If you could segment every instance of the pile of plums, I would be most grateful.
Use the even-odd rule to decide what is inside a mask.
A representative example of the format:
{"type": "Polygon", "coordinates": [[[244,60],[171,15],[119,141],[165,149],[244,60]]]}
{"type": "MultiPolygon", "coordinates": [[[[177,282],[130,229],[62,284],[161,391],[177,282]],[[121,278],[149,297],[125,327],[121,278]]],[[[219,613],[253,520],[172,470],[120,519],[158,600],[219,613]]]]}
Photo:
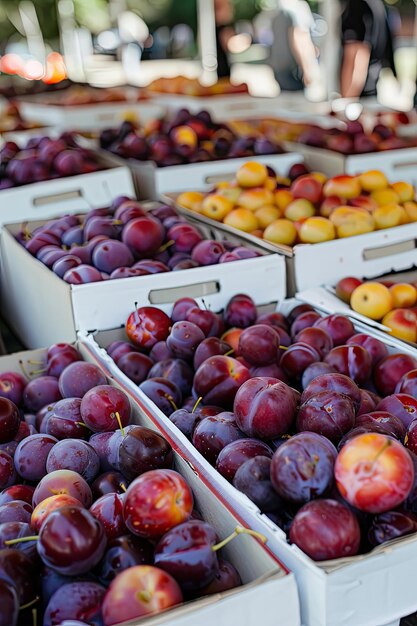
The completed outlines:
{"type": "Polygon", "coordinates": [[[131,408],[128,395],[108,383],[99,367],[83,361],[78,351],[69,344],[55,344],[49,348],[41,361],[22,363],[23,375],[16,372],[0,373],[0,626],[24,626],[29,623],[56,626],[67,620],[78,620],[77,624],[108,626],[164,610],[185,600],[233,588],[241,584],[239,574],[231,563],[218,557],[218,538],[213,527],[204,521],[195,509],[192,491],[182,475],[172,469],[174,460],[171,446],[160,434],[146,427],[131,424],[131,408]]]}
{"type": "Polygon", "coordinates": [[[278,312],[259,314],[253,300],[248,295],[235,295],[220,314],[201,308],[192,298],[182,298],[175,303],[170,317],[158,308],[145,306],[135,310],[126,321],[126,333],[130,341],[116,341],[106,349],[121,371],[137,385],[225,478],[255,502],[261,510],[289,534],[290,539],[316,561],[361,554],[388,540],[417,530],[417,359],[408,354],[390,352],[380,339],[357,332],[348,317],[336,314],[323,317],[306,304],[297,305],[286,317],[278,312]]]}
{"type": "Polygon", "coordinates": [[[0,190],[42,181],[64,177],[90,173],[104,168],[98,161],[93,151],[78,145],[72,133],[66,132],[56,139],[44,136],[34,137],[29,140],[24,148],[20,148],[15,142],[7,141],[0,150],[0,190]]]}
{"type": "Polygon", "coordinates": [[[17,234],[17,239],[29,252],[61,278],[71,284],[78,284],[174,271],[256,257],[260,254],[255,250],[228,242],[205,239],[197,228],[189,223],[172,208],[163,205],[146,212],[138,201],[119,195],[109,208],[95,209],[82,216],[71,215],[51,220],[29,232],[26,228],[17,234]]]}
{"type": "Polygon", "coordinates": [[[214,122],[211,117],[209,112],[203,110],[195,114],[190,113],[187,109],[180,109],[173,117],[169,117],[163,120],[155,120],[141,128],[137,128],[132,122],[124,121],[118,129],[109,129],[103,130],[100,136],[100,146],[123,158],[132,159],[143,161],[152,160],[160,167],[181,164],[269,154],[276,154],[285,152],[280,146],[269,139],[252,136],[238,137],[227,125],[214,122]]]}

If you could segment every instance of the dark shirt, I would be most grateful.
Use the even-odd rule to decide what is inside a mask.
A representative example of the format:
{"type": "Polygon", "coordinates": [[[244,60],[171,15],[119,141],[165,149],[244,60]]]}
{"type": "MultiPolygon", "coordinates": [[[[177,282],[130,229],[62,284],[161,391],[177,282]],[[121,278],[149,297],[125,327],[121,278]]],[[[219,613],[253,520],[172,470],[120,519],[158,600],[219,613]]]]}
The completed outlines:
{"type": "Polygon", "coordinates": [[[362,95],[367,96],[376,94],[376,86],[380,72],[383,67],[390,67],[395,75],[392,39],[386,10],[382,0],[345,0],[342,16],[342,43],[357,42],[363,42],[368,44],[370,49],[370,60],[367,78],[362,95]]]}
{"type": "Polygon", "coordinates": [[[223,46],[221,38],[221,33],[223,29],[228,28],[225,26],[216,26],[216,37],[217,59],[217,63],[218,65],[217,70],[217,74],[219,78],[224,77],[230,77],[230,66],[228,56],[226,51],[223,46]]]}

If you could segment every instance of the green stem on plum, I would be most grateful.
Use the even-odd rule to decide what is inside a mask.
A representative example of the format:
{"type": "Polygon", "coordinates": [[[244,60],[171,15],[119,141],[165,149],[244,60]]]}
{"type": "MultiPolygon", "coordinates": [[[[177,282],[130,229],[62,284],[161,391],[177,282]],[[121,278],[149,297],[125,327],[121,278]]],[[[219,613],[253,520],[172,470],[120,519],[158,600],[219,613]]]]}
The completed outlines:
{"type": "Polygon", "coordinates": [[[267,538],[262,534],[252,530],[245,528],[241,526],[237,526],[235,530],[230,535],[220,542],[211,547],[213,551],[218,551],[226,545],[232,540],[236,537],[241,534],[247,534],[255,537],[263,543],[267,543],[267,538]]]}
{"type": "Polygon", "coordinates": [[[288,350],[288,347],[281,345],[279,345],[279,349],[281,349],[285,351],[288,350]]]}
{"type": "Polygon", "coordinates": [[[170,240],[164,244],[159,248],[157,252],[159,253],[163,252],[176,243],[175,242],[174,240],[170,240]]]}
{"type": "Polygon", "coordinates": [[[32,233],[28,228],[28,223],[27,221],[23,223],[22,224],[22,229],[25,241],[29,241],[32,237],[32,233]]]}
{"type": "Polygon", "coordinates": [[[47,372],[47,368],[42,368],[40,369],[31,371],[30,374],[32,376],[37,376],[39,374],[45,374],[43,373],[47,372]]]}
{"type": "Polygon", "coordinates": [[[389,440],[387,439],[383,446],[381,448],[377,453],[373,461],[372,460],[372,465],[376,464],[375,463],[381,455],[387,448],[391,446],[391,440],[389,440]]]}
{"type": "Polygon", "coordinates": [[[85,427],[87,430],[88,428],[88,427],[85,423],[78,421],[74,423],[77,425],[79,425],[85,427]]]}
{"type": "Polygon", "coordinates": [[[27,362],[32,365],[43,365],[44,363],[43,361],[39,361],[28,359],[28,361],[27,362]]]}
{"type": "Polygon", "coordinates": [[[123,483],[119,483],[119,485],[123,492],[126,492],[127,490],[126,485],[123,483]]]}
{"type": "Polygon", "coordinates": [[[37,618],[38,612],[37,614],[37,609],[35,608],[36,609],[32,609],[32,626],[37,626],[38,621],[37,618]]]}
{"type": "Polygon", "coordinates": [[[228,356],[232,354],[233,352],[234,354],[234,350],[233,348],[231,349],[224,354],[223,356],[228,356]]]}
{"type": "Polygon", "coordinates": [[[113,418],[116,418],[117,421],[123,438],[125,437],[125,433],[121,420],[119,412],[115,411],[117,412],[111,414],[112,419],[113,418]]]}
{"type": "Polygon", "coordinates": [[[24,365],[22,360],[19,360],[19,366],[23,373],[25,377],[29,380],[31,379],[31,376],[26,369],[24,365]]]}
{"type": "Polygon", "coordinates": [[[21,537],[8,540],[5,541],[4,544],[10,546],[8,545],[13,545],[26,542],[38,540],[40,536],[28,536],[26,537],[21,537]]]}
{"type": "Polygon", "coordinates": [[[168,394],[164,394],[164,396],[169,402],[174,409],[175,412],[176,410],[177,412],[178,408],[172,396],[168,394]]]}
{"type": "Polygon", "coordinates": [[[140,601],[143,602],[148,603],[151,601],[152,597],[152,593],[147,590],[142,590],[138,592],[137,591],[137,596],[140,601]]]}
{"type": "Polygon", "coordinates": [[[34,604],[39,601],[40,597],[38,596],[37,595],[34,599],[27,603],[20,606],[19,609],[19,610],[23,610],[28,608],[34,604]]]}
{"type": "Polygon", "coordinates": [[[112,224],[115,225],[121,225],[124,223],[120,220],[113,220],[112,224]]]}
{"type": "Polygon", "coordinates": [[[197,407],[202,400],[203,399],[202,396],[200,396],[195,403],[193,407],[191,412],[194,413],[197,407]]]}

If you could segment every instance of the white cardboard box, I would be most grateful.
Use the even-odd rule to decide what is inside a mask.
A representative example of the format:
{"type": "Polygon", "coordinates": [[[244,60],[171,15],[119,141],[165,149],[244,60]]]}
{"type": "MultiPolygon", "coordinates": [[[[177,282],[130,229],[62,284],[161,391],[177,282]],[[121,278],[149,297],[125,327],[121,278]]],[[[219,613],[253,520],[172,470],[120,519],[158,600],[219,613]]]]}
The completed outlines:
{"type": "MultiPolygon", "coordinates": [[[[105,281],[81,285],[70,285],[56,275],[42,263],[27,252],[14,236],[21,228],[21,224],[9,224],[3,228],[0,234],[1,264],[1,277],[0,284],[3,315],[25,346],[33,348],[60,341],[75,341],[77,330],[88,330],[113,328],[125,321],[136,301],[148,301],[168,309],[179,296],[204,297],[209,294],[215,308],[222,305],[224,292],[234,294],[244,291],[248,281],[258,284],[259,294],[266,287],[272,293],[278,293],[282,299],[286,293],[286,271],[284,258],[276,254],[237,261],[238,267],[231,271],[230,263],[220,264],[152,275],[105,281]]],[[[44,222],[28,223],[29,230],[44,222]]]]}
{"type": "Polygon", "coordinates": [[[44,104],[44,95],[40,103],[36,97],[19,101],[19,109],[23,118],[31,122],[48,125],[53,125],[62,129],[91,131],[120,125],[127,116],[135,116],[140,123],[145,123],[153,119],[163,117],[166,109],[153,101],[131,102],[127,101],[119,102],[86,104],[82,105],[66,106],[55,104],[44,104]]]}
{"type": "Polygon", "coordinates": [[[291,166],[304,160],[300,153],[288,153],[273,155],[267,155],[229,159],[163,167],[159,167],[152,161],[141,161],[134,159],[123,159],[106,151],[102,151],[111,159],[114,164],[124,165],[130,168],[135,184],[138,197],[142,199],[157,199],[166,192],[179,192],[192,189],[200,189],[209,184],[213,184],[220,180],[231,180],[239,167],[250,160],[261,162],[274,168],[277,174],[286,175],[291,166]]]}
{"type": "MultiPolygon", "coordinates": [[[[239,516],[254,528],[268,537],[270,548],[296,576],[300,595],[302,623],[306,626],[393,626],[399,624],[399,619],[417,610],[417,597],[414,592],[414,574],[417,555],[417,535],[409,536],[386,544],[364,555],[322,563],[315,563],[297,547],[288,543],[284,532],[259,511],[256,505],[224,479],[196,450],[185,437],[142,391],[119,370],[105,349],[114,340],[127,339],[123,327],[86,336],[80,333],[80,339],[87,344],[97,360],[137,398],[143,411],[184,451],[198,474],[211,484],[222,498],[233,505],[239,516]]],[[[266,288],[260,295],[259,285],[247,279],[245,289],[263,309],[274,310],[278,302],[277,294],[266,288]]],[[[289,300],[278,305],[278,309],[287,314],[298,301],[289,300]]],[[[384,335],[383,340],[391,352],[399,351],[398,344],[384,335]]],[[[222,304],[212,305],[213,311],[223,308],[230,296],[224,291],[222,304]]],[[[366,326],[357,321],[356,326],[359,332],[373,332],[366,326]]],[[[417,356],[417,350],[403,345],[400,350],[417,356]]],[[[205,303],[210,307],[211,299],[207,296],[205,303]]]]}
{"type": "MultiPolygon", "coordinates": [[[[241,575],[243,586],[230,591],[189,602],[154,617],[139,620],[145,626],[158,626],[164,624],[171,626],[211,626],[215,623],[224,626],[236,623],[243,626],[253,626],[257,616],[262,615],[263,626],[300,626],[298,594],[294,576],[257,540],[248,535],[240,535],[224,549],[225,557],[233,563],[241,575]]],[[[187,460],[174,448],[175,463],[174,468],[182,474],[192,489],[197,507],[205,520],[212,524],[221,538],[225,537],[242,523],[229,507],[218,498],[205,482],[198,477],[187,460]]],[[[27,360],[37,360],[44,355],[45,349],[33,351],[23,352],[0,358],[0,371],[20,371],[19,361],[23,361],[30,372],[31,366],[27,360]]],[[[157,430],[157,424],[143,413],[130,394],[133,422],[157,430]]],[[[77,347],[86,361],[94,361],[87,346],[78,343],[77,347]]],[[[118,382],[109,378],[109,383],[124,388],[118,382]]],[[[128,623],[134,626],[138,623],[134,620],[128,623]]]]}
{"type": "Polygon", "coordinates": [[[312,288],[320,284],[335,284],[339,279],[349,275],[354,275],[372,278],[389,272],[407,269],[417,265],[417,222],[346,238],[338,239],[317,244],[297,244],[293,247],[274,244],[181,207],[176,201],[177,193],[162,194],[162,199],[174,205],[178,211],[196,224],[203,224],[210,228],[212,232],[217,232],[226,238],[232,235],[237,240],[260,247],[271,252],[275,251],[286,256],[289,295],[312,288]]]}
{"type": "Polygon", "coordinates": [[[417,147],[413,147],[354,155],[344,155],[334,151],[291,142],[284,142],[285,149],[297,151],[302,154],[307,165],[316,171],[321,171],[328,176],[333,176],[345,173],[351,175],[355,175],[368,170],[379,170],[386,174],[389,181],[405,181],[417,186],[417,147]]]}
{"type": "Polygon", "coordinates": [[[0,190],[0,225],[9,222],[46,219],[62,214],[86,212],[92,209],[108,206],[115,196],[122,195],[134,196],[135,192],[131,174],[128,168],[119,164],[115,165],[113,161],[101,155],[97,155],[99,160],[106,168],[102,170],[95,172],[34,183],[8,189],[0,190]]]}

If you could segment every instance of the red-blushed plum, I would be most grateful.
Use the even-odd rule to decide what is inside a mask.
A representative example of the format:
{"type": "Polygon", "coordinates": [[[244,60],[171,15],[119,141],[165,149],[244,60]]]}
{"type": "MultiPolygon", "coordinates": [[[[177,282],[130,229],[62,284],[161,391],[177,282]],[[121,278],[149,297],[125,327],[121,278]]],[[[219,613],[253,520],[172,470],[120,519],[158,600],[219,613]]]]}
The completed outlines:
{"type": "Polygon", "coordinates": [[[28,503],[32,506],[32,500],[35,487],[29,485],[17,484],[3,489],[0,493],[0,505],[16,500],[20,500],[28,503]]]}
{"type": "Polygon", "coordinates": [[[134,480],[127,490],[124,501],[124,517],[127,528],[135,535],[148,539],[157,539],[174,527],[188,520],[193,509],[193,495],[189,486],[181,475],[171,469],[160,469],[146,472],[134,480]]]}
{"type": "Polygon", "coordinates": [[[151,470],[168,469],[172,467],[173,461],[173,454],[171,446],[165,438],[157,432],[143,426],[133,426],[121,439],[118,449],[118,454],[120,470],[127,479],[132,480],[141,474],[151,470]]]}
{"type": "Polygon", "coordinates": [[[46,465],[48,456],[53,447],[59,441],[54,437],[43,434],[35,434],[23,439],[18,445],[14,457],[15,468],[22,478],[33,482],[41,480],[48,472],[46,465]]]}
{"type": "Polygon", "coordinates": [[[246,361],[255,366],[261,366],[270,364],[276,362],[279,345],[279,338],[274,328],[265,324],[255,324],[254,326],[244,329],[239,338],[239,344],[238,349],[239,353],[246,361]]]}
{"type": "Polygon", "coordinates": [[[123,511],[123,495],[115,493],[109,493],[102,496],[92,504],[89,510],[92,515],[101,522],[105,532],[108,541],[127,533],[127,529],[124,522],[123,511]]]}
{"type": "Polygon", "coordinates": [[[94,572],[97,576],[99,581],[107,587],[119,573],[131,567],[138,565],[149,565],[153,563],[153,556],[154,550],[152,544],[145,539],[130,534],[126,534],[109,541],[105,554],[94,572]]]}
{"type": "Polygon", "coordinates": [[[352,322],[345,315],[333,314],[328,316],[321,318],[315,322],[314,326],[321,328],[327,331],[333,340],[334,346],[344,345],[351,336],[355,334],[355,330],[352,322]]]}
{"type": "Polygon", "coordinates": [[[111,385],[99,385],[86,392],[82,399],[80,409],[82,419],[89,429],[95,432],[99,432],[115,430],[129,423],[131,413],[129,400],[126,394],[122,391],[111,385]]]}
{"type": "Polygon", "coordinates": [[[339,373],[331,373],[318,376],[312,380],[304,390],[301,397],[301,403],[305,402],[312,397],[323,391],[333,391],[345,395],[350,398],[354,405],[356,410],[359,408],[361,401],[361,396],[359,387],[347,376],[339,373]]]}
{"type": "Polygon", "coordinates": [[[237,425],[248,437],[258,437],[262,439],[272,439],[288,433],[294,420],[297,406],[295,397],[292,389],[278,379],[257,377],[247,380],[239,389],[235,398],[233,407],[237,425]]]}
{"type": "Polygon", "coordinates": [[[271,464],[271,478],[272,484],[279,496],[287,501],[299,504],[327,495],[331,490],[334,479],[333,473],[337,452],[335,447],[325,436],[312,432],[303,432],[295,435],[280,445],[274,453],[271,464]]]}
{"type": "Polygon", "coordinates": [[[313,560],[318,561],[354,556],[358,553],[360,545],[360,526],[353,512],[346,506],[337,501],[329,499],[319,499],[307,503],[297,513],[291,525],[289,536],[291,542],[295,544],[313,560]]]}
{"type": "Polygon", "coordinates": [[[281,508],[281,501],[271,482],[271,458],[263,456],[258,456],[247,460],[237,470],[233,479],[233,485],[257,505],[262,512],[274,511],[281,508]]]}
{"type": "Polygon", "coordinates": [[[387,412],[381,411],[371,411],[371,412],[363,414],[357,416],[355,426],[362,426],[367,425],[371,426],[376,424],[384,428],[388,434],[403,442],[406,434],[406,428],[399,418],[387,412]]]}
{"type": "Polygon", "coordinates": [[[195,374],[194,379],[194,388],[198,397],[201,396],[204,403],[209,404],[219,405],[227,409],[232,409],[235,396],[240,386],[250,378],[250,374],[249,369],[232,357],[224,356],[215,356],[209,358],[202,363],[195,374]]]}
{"type": "Polygon", "coordinates": [[[18,406],[23,402],[23,392],[27,382],[20,374],[13,372],[4,372],[0,374],[0,398],[6,398],[18,406]]]}
{"type": "Polygon", "coordinates": [[[79,620],[79,624],[86,620],[97,624],[101,618],[101,608],[106,589],[95,582],[85,581],[74,581],[63,585],[53,594],[49,601],[45,611],[43,624],[46,626],[54,626],[61,623],[65,620],[70,620],[75,624],[72,620],[79,620]]]}
{"type": "Polygon", "coordinates": [[[164,239],[164,229],[159,219],[149,216],[145,216],[136,218],[125,224],[122,233],[122,240],[132,251],[137,258],[147,258],[156,253],[163,243],[164,239]]]}
{"type": "Polygon", "coordinates": [[[226,306],[223,316],[223,320],[228,327],[246,328],[254,324],[257,318],[257,311],[255,303],[249,295],[239,294],[232,297],[226,306]]]}
{"type": "Polygon", "coordinates": [[[141,383],[139,387],[144,394],[150,398],[163,413],[168,416],[180,406],[182,402],[182,395],[180,389],[171,381],[167,379],[159,377],[154,378],[149,378],[141,383]]]}
{"type": "Polygon", "coordinates": [[[195,307],[187,311],[186,320],[195,324],[200,328],[206,337],[218,337],[224,332],[224,325],[221,316],[208,309],[202,309],[195,307]]]}
{"type": "Polygon", "coordinates": [[[239,467],[246,461],[257,456],[265,456],[272,459],[273,452],[269,445],[257,439],[249,438],[245,438],[236,440],[230,443],[221,450],[216,462],[216,469],[231,483],[239,467]]]}
{"type": "Polygon", "coordinates": [[[398,506],[406,499],[410,492],[414,481],[414,465],[407,451],[399,442],[388,436],[377,433],[370,433],[357,436],[346,443],[338,454],[335,466],[335,477],[337,486],[342,496],[353,506],[360,510],[373,514],[385,512],[398,506]]]}
{"type": "Polygon", "coordinates": [[[340,441],[344,434],[353,428],[355,424],[355,409],[351,399],[343,394],[333,391],[323,391],[312,396],[302,404],[297,415],[296,426],[298,432],[307,431],[311,431],[323,435],[336,444],[340,441]]]}
{"type": "Polygon", "coordinates": [[[372,546],[377,546],[396,538],[408,535],[417,531],[417,516],[410,512],[393,510],[378,514],[373,518],[367,534],[368,540],[372,546]]]}
{"type": "Polygon", "coordinates": [[[410,355],[401,353],[396,353],[390,355],[378,362],[374,369],[373,374],[374,382],[378,392],[382,395],[387,396],[395,393],[396,387],[399,382],[402,378],[408,372],[417,368],[417,359],[416,359],[410,355]]]}
{"type": "Polygon", "coordinates": [[[214,416],[208,416],[198,422],[195,427],[192,436],[192,441],[197,450],[214,466],[220,452],[226,445],[235,440],[244,438],[245,434],[240,430],[236,422],[234,414],[229,412],[222,412],[214,416]]]}
{"type": "Polygon", "coordinates": [[[372,367],[374,367],[378,362],[387,357],[389,353],[387,347],[383,342],[376,338],[368,335],[364,333],[359,333],[350,337],[346,342],[347,345],[358,345],[364,348],[368,353],[372,361],[372,367]]]}
{"type": "Polygon", "coordinates": [[[134,345],[145,350],[149,350],[158,342],[166,340],[170,332],[172,323],[170,318],[162,311],[155,307],[140,307],[133,312],[128,318],[126,325],[126,334],[134,345]]]}
{"type": "Polygon", "coordinates": [[[66,494],[71,496],[80,501],[82,505],[88,508],[92,503],[92,496],[91,489],[86,481],[78,474],[71,470],[56,470],[43,477],[36,487],[33,494],[32,503],[34,507],[44,500],[52,495],[66,494]]]}
{"type": "Polygon", "coordinates": [[[368,353],[363,347],[356,345],[340,345],[330,350],[323,360],[333,367],[339,373],[350,377],[357,385],[364,385],[370,379],[372,371],[372,363],[371,358],[368,353]]]}
{"type": "Polygon", "coordinates": [[[329,334],[323,329],[316,327],[308,327],[298,333],[295,337],[296,342],[307,343],[316,349],[321,359],[323,359],[333,347],[333,341],[329,334]]]}
{"type": "Polygon", "coordinates": [[[397,384],[395,389],[395,393],[401,393],[409,395],[417,399],[417,369],[408,372],[403,376],[397,384]]]}
{"type": "Polygon", "coordinates": [[[110,585],[103,600],[102,611],[104,626],[113,626],[123,621],[130,620],[157,613],[181,603],[183,599],[181,590],[177,582],[170,575],[158,568],[148,565],[138,565],[124,570],[110,585]]]}
{"type": "Polygon", "coordinates": [[[293,380],[300,380],[306,368],[313,363],[319,361],[320,357],[316,349],[309,345],[300,342],[296,342],[286,349],[279,362],[280,365],[288,377],[293,380]]]}
{"type": "Polygon", "coordinates": [[[79,507],[82,506],[80,500],[75,498],[72,496],[63,494],[49,496],[37,505],[33,510],[30,521],[30,525],[35,532],[39,532],[40,529],[43,523],[52,512],[66,506],[75,506],[79,507]]]}
{"type": "Polygon", "coordinates": [[[396,393],[397,394],[390,395],[380,400],[376,407],[376,410],[386,411],[398,417],[407,429],[413,420],[417,418],[417,399],[416,399],[409,395],[396,393]]]}
{"type": "MultiPolygon", "coordinates": [[[[59,377],[59,390],[64,398],[81,398],[92,388],[99,385],[105,385],[107,381],[100,369],[95,364],[80,361],[69,364],[59,377]]],[[[61,398],[55,398],[58,400],[61,398]]]]}

